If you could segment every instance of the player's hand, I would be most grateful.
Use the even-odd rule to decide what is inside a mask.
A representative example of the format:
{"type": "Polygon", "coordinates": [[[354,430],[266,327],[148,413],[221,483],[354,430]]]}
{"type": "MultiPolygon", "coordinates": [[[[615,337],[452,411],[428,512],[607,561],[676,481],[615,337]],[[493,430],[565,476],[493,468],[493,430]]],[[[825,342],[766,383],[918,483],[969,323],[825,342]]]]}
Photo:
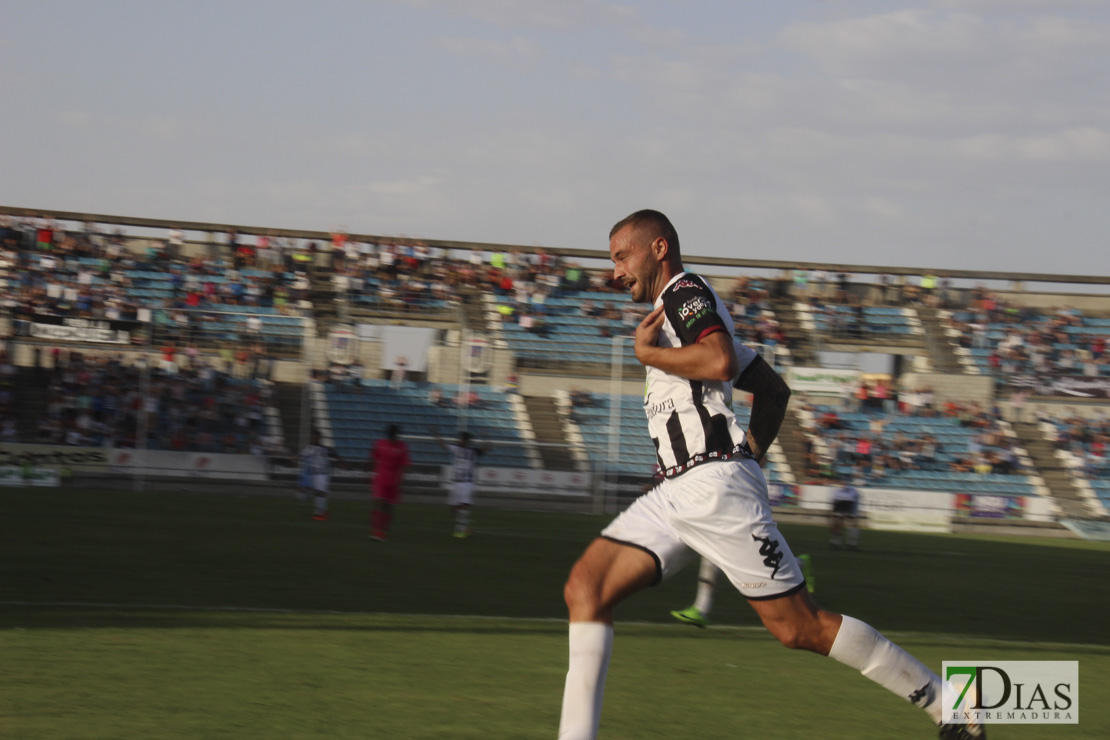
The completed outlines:
{"type": "Polygon", "coordinates": [[[637,358],[646,364],[645,354],[657,346],[659,333],[665,320],[663,306],[654,309],[640,322],[635,331],[634,347],[637,358]]]}

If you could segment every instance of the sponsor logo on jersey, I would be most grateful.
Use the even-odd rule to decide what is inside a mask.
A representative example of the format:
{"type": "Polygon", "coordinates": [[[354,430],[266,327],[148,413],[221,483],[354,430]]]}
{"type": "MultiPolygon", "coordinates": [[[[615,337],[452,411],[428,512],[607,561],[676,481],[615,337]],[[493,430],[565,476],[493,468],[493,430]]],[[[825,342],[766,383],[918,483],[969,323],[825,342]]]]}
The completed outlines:
{"type": "Polygon", "coordinates": [[[677,290],[685,288],[691,288],[698,289],[702,287],[701,285],[693,281],[685,279],[679,279],[672,287],[673,290],[677,290]]]}
{"type": "Polygon", "coordinates": [[[653,404],[645,403],[645,414],[649,420],[655,417],[656,415],[665,411],[673,411],[675,407],[674,400],[669,398],[661,402],[653,404]]]}
{"type": "Polygon", "coordinates": [[[680,319],[685,320],[693,317],[692,321],[700,317],[712,307],[708,299],[702,296],[697,296],[688,300],[679,308],[678,313],[680,319]]]}

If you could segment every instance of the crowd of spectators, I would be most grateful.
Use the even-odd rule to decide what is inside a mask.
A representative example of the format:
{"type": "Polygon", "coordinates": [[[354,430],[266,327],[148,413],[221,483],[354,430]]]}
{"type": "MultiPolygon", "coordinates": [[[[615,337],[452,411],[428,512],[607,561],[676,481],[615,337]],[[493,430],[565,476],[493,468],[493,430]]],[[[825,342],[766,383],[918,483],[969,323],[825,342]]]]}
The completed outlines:
{"type": "Polygon", "coordinates": [[[1042,413],[1038,420],[1049,423],[1053,429],[1054,443],[1057,449],[1069,452],[1078,463],[1083,473],[1089,478],[1110,478],[1110,418],[1100,410],[1092,416],[1082,416],[1070,407],[1065,413],[1055,416],[1042,413]]]}
{"type": "Polygon", "coordinates": [[[999,408],[984,408],[975,402],[959,403],[950,400],[937,408],[930,393],[919,395],[923,403],[912,406],[904,401],[876,403],[873,398],[848,407],[849,412],[867,414],[866,429],[861,429],[858,421],[846,422],[843,416],[845,408],[804,406],[813,416],[804,444],[807,477],[816,479],[851,480],[859,484],[881,484],[886,477],[908,471],[927,471],[1009,475],[1023,472],[1013,439],[1002,428],[999,408]],[[966,443],[955,449],[929,431],[932,427],[923,424],[919,433],[908,432],[903,424],[893,433],[888,428],[891,424],[909,418],[931,419],[944,418],[971,432],[966,443]]]}
{"type": "Polygon", "coordinates": [[[948,328],[958,331],[957,344],[963,348],[989,350],[988,365],[995,375],[1079,375],[1094,377],[1110,375],[1110,355],[1107,351],[1108,334],[1082,331],[1084,324],[1082,311],[1070,308],[1056,308],[1045,310],[1015,305],[984,289],[976,288],[967,311],[954,312],[947,322],[948,328]]]}
{"type": "MultiPolygon", "coordinates": [[[[205,338],[207,326],[224,322],[222,314],[259,307],[285,314],[299,313],[310,306],[310,282],[306,273],[307,262],[293,258],[304,250],[284,247],[289,242],[259,235],[255,244],[246,245],[246,238],[230,231],[225,244],[186,256],[180,230],[171,230],[163,239],[144,239],[145,251],[137,251],[122,229],[107,231],[92,223],[68,230],[49,220],[0,218],[0,286],[4,308],[14,315],[31,321],[36,315],[110,321],[157,321],[174,339],[205,338]],[[157,285],[159,289],[139,296],[136,291],[157,285]]],[[[249,318],[238,317],[245,332],[261,328],[248,326],[249,318]]],[[[142,332],[132,333],[132,342],[140,343],[148,339],[142,332]]]]}
{"type": "Polygon", "coordinates": [[[747,276],[739,276],[734,280],[727,297],[731,317],[733,318],[737,338],[748,346],[768,348],[772,355],[780,348],[789,348],[789,342],[772,310],[771,296],[765,281],[759,278],[747,276]]]}
{"type": "Polygon", "coordinates": [[[25,441],[78,446],[136,447],[145,428],[147,449],[231,453],[276,454],[278,443],[267,431],[265,409],[272,404],[272,386],[264,381],[233,377],[226,369],[218,369],[204,360],[194,365],[157,363],[144,371],[144,367],[124,364],[120,356],[89,356],[70,352],[68,358],[51,369],[46,398],[46,412],[33,431],[25,430],[25,441]]]}

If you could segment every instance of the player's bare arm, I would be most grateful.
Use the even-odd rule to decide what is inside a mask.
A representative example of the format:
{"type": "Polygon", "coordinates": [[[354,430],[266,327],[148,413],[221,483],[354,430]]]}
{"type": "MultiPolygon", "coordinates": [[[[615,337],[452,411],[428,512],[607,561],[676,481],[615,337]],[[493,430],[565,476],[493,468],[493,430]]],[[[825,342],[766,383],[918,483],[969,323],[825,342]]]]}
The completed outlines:
{"type": "Polygon", "coordinates": [[[738,362],[733,341],[726,331],[715,331],[708,334],[693,344],[668,348],[658,346],[658,336],[665,320],[663,307],[658,307],[648,314],[635,330],[635,354],[643,365],[655,367],[665,372],[693,380],[714,381],[728,381],[737,375],[738,362]]]}
{"type": "Polygon", "coordinates": [[[738,380],[735,387],[739,389],[753,394],[750,420],[747,440],[756,460],[762,463],[768,449],[775,439],[784,419],[791,392],[789,387],[777,372],[761,358],[757,357],[738,380]]]}

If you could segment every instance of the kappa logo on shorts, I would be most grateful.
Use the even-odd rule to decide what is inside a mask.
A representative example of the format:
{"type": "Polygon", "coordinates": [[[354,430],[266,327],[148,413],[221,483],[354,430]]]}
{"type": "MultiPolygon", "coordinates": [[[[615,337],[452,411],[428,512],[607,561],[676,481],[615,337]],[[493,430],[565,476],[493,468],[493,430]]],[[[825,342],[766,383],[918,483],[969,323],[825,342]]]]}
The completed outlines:
{"type": "Polygon", "coordinates": [[[764,558],[763,562],[765,566],[772,568],[771,580],[773,580],[779,569],[782,560],[784,556],[783,552],[779,551],[779,541],[763,537],[759,537],[753,534],[752,539],[762,543],[759,550],[759,554],[764,558]]]}

